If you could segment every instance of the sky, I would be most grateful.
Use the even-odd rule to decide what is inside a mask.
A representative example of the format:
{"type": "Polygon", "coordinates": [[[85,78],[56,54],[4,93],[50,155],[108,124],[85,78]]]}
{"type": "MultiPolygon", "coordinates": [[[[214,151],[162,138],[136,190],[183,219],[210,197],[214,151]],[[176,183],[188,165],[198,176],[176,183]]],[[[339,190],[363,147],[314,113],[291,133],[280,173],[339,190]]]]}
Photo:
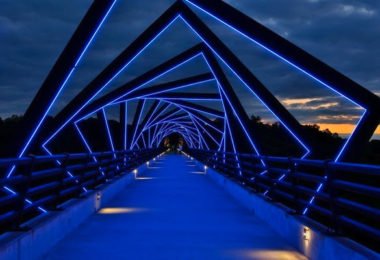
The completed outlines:
{"type": "MultiPolygon", "coordinates": [[[[349,77],[380,96],[380,1],[366,0],[238,0],[228,0],[227,2],[349,77]]],[[[0,0],[0,117],[7,117],[13,114],[23,114],[29,104],[92,1],[88,0],[70,0],[62,1],[40,0],[0,0]]],[[[301,123],[308,124],[319,124],[322,129],[328,128],[334,132],[346,134],[350,133],[363,112],[354,104],[343,97],[339,96],[308,77],[206,15],[194,10],[208,25],[301,123]]],[[[71,99],[163,12],[172,4],[172,0],[153,1],[149,0],[119,0],[75,73],[51,111],[52,116],[71,99]]],[[[189,30],[183,22],[178,21],[166,31],[112,83],[104,93],[109,91],[199,42],[198,38],[189,30]]],[[[248,113],[262,117],[264,121],[272,122],[276,119],[225,67],[225,71],[248,113]]],[[[205,72],[207,69],[200,59],[159,80],[164,81],[205,72]]],[[[213,86],[204,86],[200,91],[210,91],[213,86]]]]}

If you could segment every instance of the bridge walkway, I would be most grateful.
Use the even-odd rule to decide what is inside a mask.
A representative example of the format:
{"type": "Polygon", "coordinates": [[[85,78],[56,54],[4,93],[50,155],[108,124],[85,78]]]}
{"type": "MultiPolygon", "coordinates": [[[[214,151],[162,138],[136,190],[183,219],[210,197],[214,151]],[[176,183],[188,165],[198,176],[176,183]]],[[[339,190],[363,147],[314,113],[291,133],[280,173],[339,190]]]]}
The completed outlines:
{"type": "Polygon", "coordinates": [[[129,186],[110,203],[106,205],[96,214],[92,216],[76,230],[75,230],[48,253],[44,259],[305,259],[302,255],[296,252],[286,241],[280,237],[264,222],[256,217],[231,197],[211,180],[196,166],[194,162],[181,155],[167,154],[151,164],[147,171],[137,175],[137,180],[129,186]]]}

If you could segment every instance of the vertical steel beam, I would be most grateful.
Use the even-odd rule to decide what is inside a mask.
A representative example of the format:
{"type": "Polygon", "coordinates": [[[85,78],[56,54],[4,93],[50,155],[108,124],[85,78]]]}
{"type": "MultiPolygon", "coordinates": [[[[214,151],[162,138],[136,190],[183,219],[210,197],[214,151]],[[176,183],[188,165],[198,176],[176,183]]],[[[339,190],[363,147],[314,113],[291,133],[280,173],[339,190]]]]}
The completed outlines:
{"type": "Polygon", "coordinates": [[[141,99],[138,102],[137,107],[135,112],[133,121],[131,131],[132,134],[133,132],[133,136],[130,136],[132,137],[127,139],[130,140],[127,147],[131,148],[130,149],[134,148],[131,146],[133,145],[136,134],[138,128],[141,115],[143,111],[143,107],[145,103],[145,100],[141,99]]]}
{"type": "Polygon", "coordinates": [[[120,119],[121,139],[119,140],[122,140],[122,148],[123,150],[127,150],[127,144],[128,124],[127,120],[128,114],[128,107],[127,100],[126,102],[122,102],[120,105],[120,119]]]}
{"type": "Polygon", "coordinates": [[[363,152],[367,146],[368,142],[372,138],[373,134],[376,130],[380,123],[379,112],[377,111],[367,110],[357,125],[353,133],[347,143],[345,149],[342,149],[340,154],[336,157],[335,161],[356,162],[360,162],[363,155],[363,152]]]}

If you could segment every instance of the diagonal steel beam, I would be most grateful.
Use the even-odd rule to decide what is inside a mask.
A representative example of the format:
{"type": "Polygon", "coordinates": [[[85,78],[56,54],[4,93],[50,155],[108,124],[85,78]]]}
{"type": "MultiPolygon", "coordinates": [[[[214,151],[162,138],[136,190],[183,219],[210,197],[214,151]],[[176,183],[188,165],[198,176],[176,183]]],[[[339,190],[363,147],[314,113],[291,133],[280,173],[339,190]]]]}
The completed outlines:
{"type": "Polygon", "coordinates": [[[177,104],[183,106],[181,107],[186,107],[193,110],[210,114],[216,117],[222,118],[224,117],[224,113],[218,110],[208,107],[202,106],[204,105],[199,105],[194,103],[180,100],[170,100],[171,103],[177,104]]]}
{"type": "Polygon", "coordinates": [[[209,93],[196,93],[192,92],[192,93],[181,92],[178,92],[174,93],[165,93],[155,94],[144,96],[144,98],[149,99],[171,99],[182,100],[186,99],[191,100],[198,100],[203,101],[201,100],[210,101],[220,101],[220,97],[219,94],[209,93]]]}
{"type": "Polygon", "coordinates": [[[32,146],[37,135],[39,135],[42,126],[48,113],[80,61],[93,39],[114,5],[116,0],[105,0],[103,1],[94,1],[67,44],[52,68],[25,113],[23,119],[23,125],[17,133],[18,138],[9,152],[9,156],[23,156],[28,149],[32,146]],[[32,129],[32,132],[25,130],[32,129]]]}
{"type": "Polygon", "coordinates": [[[140,97],[159,94],[164,93],[178,89],[184,88],[190,86],[203,83],[209,81],[214,80],[213,74],[209,73],[205,73],[199,75],[193,76],[186,78],[165,83],[156,85],[151,87],[147,87],[142,89],[138,89],[125,96],[123,99],[127,100],[140,97]]]}
{"type": "Polygon", "coordinates": [[[145,100],[139,100],[137,106],[134,116],[132,124],[131,133],[133,133],[133,136],[129,136],[132,137],[127,139],[131,141],[126,145],[131,149],[132,148],[131,146],[134,142],[134,140],[138,126],[141,116],[141,115],[143,111],[143,107],[145,103],[145,100]]]}

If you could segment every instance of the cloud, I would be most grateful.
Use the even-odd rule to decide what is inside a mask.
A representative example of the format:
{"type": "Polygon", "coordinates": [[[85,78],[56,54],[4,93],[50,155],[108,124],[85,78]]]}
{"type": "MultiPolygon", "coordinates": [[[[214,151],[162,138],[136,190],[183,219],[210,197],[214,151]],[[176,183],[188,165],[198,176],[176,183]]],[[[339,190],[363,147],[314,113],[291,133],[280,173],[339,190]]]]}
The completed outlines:
{"type": "Polygon", "coordinates": [[[369,16],[372,16],[376,14],[376,10],[372,9],[370,9],[367,7],[363,6],[359,6],[342,4],[338,6],[336,10],[335,10],[337,14],[348,16],[349,15],[369,16]]]}
{"type": "Polygon", "coordinates": [[[283,100],[283,103],[292,109],[303,110],[315,110],[328,109],[333,108],[339,106],[339,102],[335,101],[333,102],[329,102],[322,98],[303,98],[301,99],[287,99],[283,100]]]}

